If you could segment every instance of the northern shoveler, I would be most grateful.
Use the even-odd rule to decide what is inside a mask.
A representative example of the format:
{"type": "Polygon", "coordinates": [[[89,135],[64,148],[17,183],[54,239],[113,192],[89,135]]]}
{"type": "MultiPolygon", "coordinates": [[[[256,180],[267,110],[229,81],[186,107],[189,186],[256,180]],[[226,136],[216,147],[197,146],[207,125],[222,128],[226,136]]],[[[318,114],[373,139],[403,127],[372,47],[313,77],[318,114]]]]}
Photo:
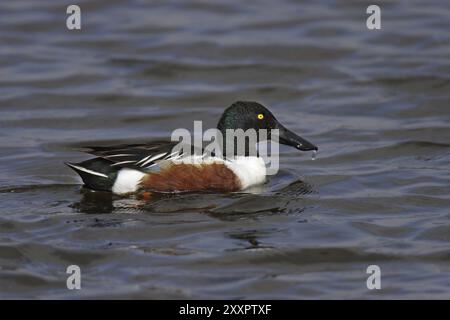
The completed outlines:
{"type": "MultiPolygon", "coordinates": [[[[100,191],[108,191],[120,195],[135,193],[139,191],[162,192],[219,191],[239,191],[265,182],[266,176],[266,167],[262,158],[257,156],[241,156],[237,155],[232,158],[192,156],[184,156],[178,152],[172,152],[177,142],[153,142],[146,144],[121,145],[106,147],[89,147],[87,152],[98,157],[79,163],[65,163],[79,174],[87,188],[100,191]]],[[[261,129],[279,129],[279,143],[291,146],[303,151],[319,150],[316,146],[281,125],[269,110],[257,102],[239,101],[234,103],[224,111],[216,128],[225,136],[227,129],[253,129],[257,131],[261,129]]]]}

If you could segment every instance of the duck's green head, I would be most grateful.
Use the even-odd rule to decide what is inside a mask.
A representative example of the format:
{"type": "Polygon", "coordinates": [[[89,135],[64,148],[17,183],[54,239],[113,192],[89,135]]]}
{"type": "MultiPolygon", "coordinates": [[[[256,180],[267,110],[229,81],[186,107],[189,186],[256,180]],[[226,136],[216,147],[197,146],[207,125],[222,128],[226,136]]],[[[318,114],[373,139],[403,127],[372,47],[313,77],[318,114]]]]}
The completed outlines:
{"type": "Polygon", "coordinates": [[[267,108],[257,102],[249,101],[237,101],[225,110],[220,119],[217,127],[222,133],[225,136],[227,129],[241,129],[245,131],[249,129],[254,129],[257,131],[261,129],[268,129],[268,138],[270,138],[270,129],[279,129],[279,142],[282,144],[288,145],[302,151],[307,151],[318,150],[318,147],[284,127],[267,108]]]}

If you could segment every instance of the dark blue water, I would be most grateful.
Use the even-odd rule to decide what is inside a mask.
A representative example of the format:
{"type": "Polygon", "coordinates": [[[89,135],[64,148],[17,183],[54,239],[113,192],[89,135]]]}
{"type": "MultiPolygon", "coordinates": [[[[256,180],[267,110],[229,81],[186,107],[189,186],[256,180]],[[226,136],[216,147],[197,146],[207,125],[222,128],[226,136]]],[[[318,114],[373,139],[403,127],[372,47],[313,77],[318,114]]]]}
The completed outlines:
{"type": "Polygon", "coordinates": [[[370,3],[365,1],[99,1],[77,1],[82,10],[82,31],[68,31],[65,25],[67,1],[2,1],[0,7],[0,298],[290,298],[450,298],[450,6],[448,1],[379,1],[382,11],[382,30],[368,31],[365,10],[370,3]],[[214,127],[223,109],[235,100],[256,100],[268,106],[286,126],[311,140],[321,148],[316,161],[294,149],[282,148],[281,172],[254,194],[194,194],[158,197],[145,201],[131,198],[121,199],[81,191],[78,178],[62,162],[88,159],[75,149],[82,145],[132,143],[168,138],[174,128],[192,128],[193,120],[204,120],[204,127],[214,127]],[[69,291],[66,287],[66,266],[79,264],[82,274],[82,290],[69,291]],[[382,290],[368,290],[366,268],[374,264],[381,268],[382,290]]]}

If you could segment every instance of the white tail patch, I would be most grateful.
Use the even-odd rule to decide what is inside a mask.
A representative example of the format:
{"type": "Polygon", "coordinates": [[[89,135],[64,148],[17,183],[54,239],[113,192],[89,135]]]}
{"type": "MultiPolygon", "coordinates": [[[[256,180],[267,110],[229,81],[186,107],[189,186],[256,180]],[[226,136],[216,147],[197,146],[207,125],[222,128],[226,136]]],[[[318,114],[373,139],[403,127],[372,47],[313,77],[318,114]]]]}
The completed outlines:
{"type": "Polygon", "coordinates": [[[142,179],[146,175],[143,172],[136,170],[125,168],[119,171],[116,179],[112,188],[112,192],[119,195],[127,194],[136,192],[138,189],[142,179]]]}
{"type": "Polygon", "coordinates": [[[67,163],[69,164],[66,164],[73,168],[77,170],[82,171],[89,174],[98,176],[106,178],[108,178],[108,176],[104,174],[88,169],[77,165],[67,163]]]}

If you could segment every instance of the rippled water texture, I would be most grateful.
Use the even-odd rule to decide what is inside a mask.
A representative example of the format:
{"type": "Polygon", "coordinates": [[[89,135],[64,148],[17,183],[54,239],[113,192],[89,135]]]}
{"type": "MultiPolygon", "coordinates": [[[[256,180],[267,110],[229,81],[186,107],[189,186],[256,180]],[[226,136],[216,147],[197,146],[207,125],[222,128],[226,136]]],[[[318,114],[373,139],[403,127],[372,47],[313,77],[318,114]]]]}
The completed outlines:
{"type": "Polygon", "coordinates": [[[65,25],[67,1],[0,1],[0,298],[368,298],[450,298],[450,76],[450,5],[448,1],[378,1],[382,9],[382,30],[370,32],[365,25],[367,1],[104,1],[77,1],[82,10],[82,31],[68,31],[65,25]],[[136,199],[114,199],[106,194],[83,193],[75,173],[63,165],[63,161],[80,161],[88,158],[76,149],[83,145],[149,141],[169,137],[173,129],[181,127],[192,129],[193,120],[205,120],[205,126],[213,127],[225,107],[238,99],[257,100],[269,106],[281,122],[321,147],[317,159],[290,148],[282,148],[281,172],[253,194],[192,194],[156,197],[146,202],[136,199]],[[66,290],[66,268],[73,263],[82,269],[82,291],[66,290]],[[366,266],[379,264],[382,274],[382,290],[369,291],[366,287],[366,266]]]}

